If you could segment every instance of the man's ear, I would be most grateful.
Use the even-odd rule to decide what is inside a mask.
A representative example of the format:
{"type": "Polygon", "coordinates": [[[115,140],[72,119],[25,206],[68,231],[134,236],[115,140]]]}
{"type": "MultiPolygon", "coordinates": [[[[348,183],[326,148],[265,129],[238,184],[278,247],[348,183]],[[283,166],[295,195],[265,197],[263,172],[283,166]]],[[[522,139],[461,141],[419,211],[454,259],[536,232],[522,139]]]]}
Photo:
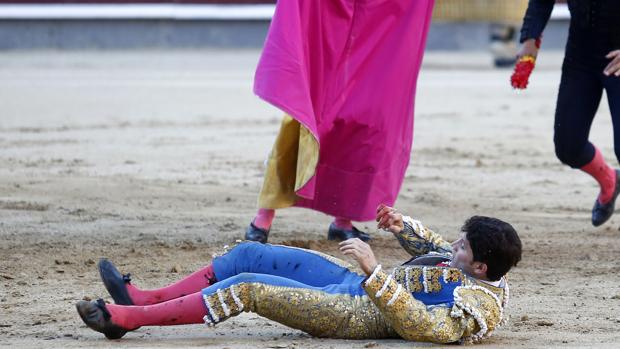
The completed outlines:
{"type": "Polygon", "coordinates": [[[475,276],[480,279],[486,278],[487,276],[487,271],[488,267],[486,263],[480,262],[476,262],[474,269],[475,276]]]}

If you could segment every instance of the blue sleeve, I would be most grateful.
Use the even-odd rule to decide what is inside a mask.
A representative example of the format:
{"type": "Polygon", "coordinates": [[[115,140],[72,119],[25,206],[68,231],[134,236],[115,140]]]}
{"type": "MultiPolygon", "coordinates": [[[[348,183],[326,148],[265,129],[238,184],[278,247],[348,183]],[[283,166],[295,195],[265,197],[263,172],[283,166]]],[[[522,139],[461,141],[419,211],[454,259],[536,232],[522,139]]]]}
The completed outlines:
{"type": "Polygon", "coordinates": [[[528,7],[523,22],[520,40],[521,43],[529,39],[536,39],[540,38],[545,27],[550,17],[555,4],[555,0],[529,0],[528,7]]]}

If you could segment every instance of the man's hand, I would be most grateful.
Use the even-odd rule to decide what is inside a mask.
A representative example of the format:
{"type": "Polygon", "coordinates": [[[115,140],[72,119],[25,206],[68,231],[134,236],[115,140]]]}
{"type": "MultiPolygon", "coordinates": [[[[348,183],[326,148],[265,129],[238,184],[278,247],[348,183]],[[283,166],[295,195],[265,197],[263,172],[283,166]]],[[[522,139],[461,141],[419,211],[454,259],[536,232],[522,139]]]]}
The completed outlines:
{"type": "Polygon", "coordinates": [[[611,61],[606,67],[604,70],[604,74],[607,76],[615,75],[616,77],[620,77],[620,50],[615,50],[606,55],[606,59],[611,59],[611,61]]]}
{"type": "Polygon", "coordinates": [[[521,59],[522,57],[527,56],[537,57],[537,56],[539,49],[536,44],[536,39],[529,39],[525,41],[524,41],[522,45],[517,54],[517,59],[521,59]]]}
{"type": "Polygon", "coordinates": [[[377,213],[376,220],[378,223],[378,228],[381,229],[388,230],[394,234],[398,234],[404,229],[403,216],[397,212],[394,208],[381,204],[377,209],[377,213]]]}
{"type": "Polygon", "coordinates": [[[351,256],[357,261],[360,267],[366,275],[371,275],[378,263],[377,262],[373,252],[369,245],[357,238],[353,238],[344,241],[339,244],[341,252],[345,255],[351,256]]]}

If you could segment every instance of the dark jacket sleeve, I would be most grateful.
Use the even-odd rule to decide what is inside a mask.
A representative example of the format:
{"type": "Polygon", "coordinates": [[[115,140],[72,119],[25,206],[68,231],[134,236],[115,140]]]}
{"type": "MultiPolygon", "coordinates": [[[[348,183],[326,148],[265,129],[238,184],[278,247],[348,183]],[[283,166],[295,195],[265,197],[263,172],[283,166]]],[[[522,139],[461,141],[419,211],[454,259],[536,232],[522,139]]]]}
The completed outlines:
{"type": "Polygon", "coordinates": [[[555,0],[529,0],[528,7],[523,22],[520,40],[521,43],[529,39],[536,39],[540,38],[545,27],[550,17],[555,4],[555,0]]]}

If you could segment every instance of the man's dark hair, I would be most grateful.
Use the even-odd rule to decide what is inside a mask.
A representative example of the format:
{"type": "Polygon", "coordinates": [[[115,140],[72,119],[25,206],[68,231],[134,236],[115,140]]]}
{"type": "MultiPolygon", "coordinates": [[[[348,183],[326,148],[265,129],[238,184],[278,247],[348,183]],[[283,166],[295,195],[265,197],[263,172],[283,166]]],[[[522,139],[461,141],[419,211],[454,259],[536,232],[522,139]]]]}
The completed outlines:
{"type": "Polygon", "coordinates": [[[462,228],[471,247],[474,261],[485,263],[487,266],[487,278],[493,281],[497,281],[521,260],[522,246],[520,239],[515,230],[511,225],[501,220],[494,218],[482,216],[473,216],[466,221],[462,228]]]}

